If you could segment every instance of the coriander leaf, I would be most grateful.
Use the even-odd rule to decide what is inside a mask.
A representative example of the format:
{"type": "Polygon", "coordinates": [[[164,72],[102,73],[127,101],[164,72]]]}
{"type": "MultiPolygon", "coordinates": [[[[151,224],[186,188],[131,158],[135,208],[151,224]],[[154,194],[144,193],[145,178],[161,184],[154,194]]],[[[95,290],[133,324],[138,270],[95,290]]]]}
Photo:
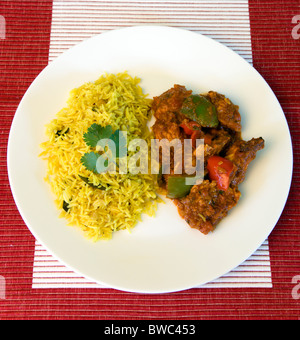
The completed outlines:
{"type": "Polygon", "coordinates": [[[110,137],[112,134],[112,127],[109,125],[102,127],[101,125],[94,123],[89,127],[87,132],[85,133],[83,137],[86,144],[91,147],[96,147],[97,144],[99,140],[106,138],[110,138],[110,137]]]}
{"type": "Polygon", "coordinates": [[[97,161],[100,156],[99,154],[94,152],[89,152],[91,153],[86,153],[82,156],[81,161],[81,162],[86,168],[88,170],[92,171],[96,173],[97,172],[96,165],[97,161]]]}
{"type": "Polygon", "coordinates": [[[110,139],[113,141],[114,141],[116,148],[116,158],[122,158],[126,156],[127,156],[127,145],[126,132],[118,130],[117,130],[111,135],[110,139]]]}

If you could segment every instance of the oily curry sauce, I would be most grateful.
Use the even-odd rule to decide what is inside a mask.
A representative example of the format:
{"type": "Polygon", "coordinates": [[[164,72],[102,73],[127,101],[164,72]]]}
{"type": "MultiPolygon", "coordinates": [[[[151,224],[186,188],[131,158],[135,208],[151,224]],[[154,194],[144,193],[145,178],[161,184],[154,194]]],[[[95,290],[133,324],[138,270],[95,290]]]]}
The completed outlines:
{"type": "MultiPolygon", "coordinates": [[[[183,183],[182,178],[186,174],[174,175],[174,166],[171,161],[170,174],[163,174],[160,181],[160,185],[167,197],[171,198],[177,206],[180,216],[187,222],[190,227],[195,228],[204,234],[213,231],[218,224],[238,202],[241,195],[238,186],[244,181],[247,169],[250,163],[256,156],[256,152],[264,148],[264,141],[262,137],[252,139],[248,141],[243,140],[241,134],[241,118],[238,107],[223,95],[213,91],[204,94],[196,95],[181,85],[175,85],[170,89],[153,99],[152,109],[155,120],[152,130],[156,139],[167,139],[171,141],[175,139],[180,139],[182,143],[186,138],[191,138],[193,143],[196,139],[204,139],[204,180],[199,184],[187,188],[183,183]]],[[[194,149],[196,144],[192,144],[194,149]]]]}

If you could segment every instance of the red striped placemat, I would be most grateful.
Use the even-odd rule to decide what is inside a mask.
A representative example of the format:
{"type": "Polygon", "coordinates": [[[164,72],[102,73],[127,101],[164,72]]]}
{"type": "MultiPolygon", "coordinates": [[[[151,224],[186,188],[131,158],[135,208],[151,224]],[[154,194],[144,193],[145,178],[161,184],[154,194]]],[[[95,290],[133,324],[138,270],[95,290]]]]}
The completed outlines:
{"type": "Polygon", "coordinates": [[[299,319],[300,283],[299,190],[299,173],[297,165],[299,161],[300,93],[300,54],[297,21],[300,10],[298,0],[256,0],[182,1],[176,0],[122,1],[60,1],[42,0],[14,1],[0,0],[0,123],[2,137],[0,147],[0,192],[0,319],[7,319],[174,319],[269,319],[299,319]],[[207,35],[227,45],[253,64],[265,78],[275,92],[285,112],[291,131],[294,149],[294,178],[288,202],[282,216],[268,239],[241,267],[207,286],[176,293],[160,295],[150,295],[126,293],[103,287],[99,287],[79,277],[64,267],[36,242],[19,215],[10,192],[6,167],[6,154],[9,129],[18,104],[31,82],[49,61],[76,43],[91,36],[111,29],[141,24],[157,24],[183,28],[207,35]],[[261,270],[255,268],[258,262],[261,270]],[[240,280],[240,273],[246,280],[240,280]]]}

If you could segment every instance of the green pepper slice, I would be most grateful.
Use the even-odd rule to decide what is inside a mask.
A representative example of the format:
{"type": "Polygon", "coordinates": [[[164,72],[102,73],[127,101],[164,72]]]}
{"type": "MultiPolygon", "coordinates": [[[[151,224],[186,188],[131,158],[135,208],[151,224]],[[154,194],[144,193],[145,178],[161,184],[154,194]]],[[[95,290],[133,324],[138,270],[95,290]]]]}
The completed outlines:
{"type": "Polygon", "coordinates": [[[188,195],[193,185],[187,185],[186,182],[186,177],[176,176],[169,176],[167,182],[167,197],[172,199],[184,197],[184,196],[188,195]]]}
{"type": "Polygon", "coordinates": [[[189,118],[198,123],[204,127],[215,127],[219,124],[216,107],[208,100],[202,95],[191,95],[184,100],[183,105],[181,109],[181,113],[185,115],[189,118]]]}

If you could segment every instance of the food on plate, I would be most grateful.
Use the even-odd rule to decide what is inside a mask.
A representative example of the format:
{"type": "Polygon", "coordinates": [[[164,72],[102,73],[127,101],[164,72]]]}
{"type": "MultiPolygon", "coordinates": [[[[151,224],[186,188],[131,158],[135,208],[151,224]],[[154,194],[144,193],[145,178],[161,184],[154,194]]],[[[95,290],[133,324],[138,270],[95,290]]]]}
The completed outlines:
{"type": "Polygon", "coordinates": [[[47,162],[47,173],[46,180],[50,185],[55,197],[56,204],[61,211],[61,216],[67,219],[70,224],[79,226],[87,237],[94,240],[111,239],[113,232],[123,229],[131,230],[141,218],[143,213],[154,216],[159,198],[157,194],[157,175],[110,172],[96,172],[96,164],[98,155],[97,143],[100,138],[111,138],[119,144],[118,131],[126,131],[128,140],[140,138],[150,143],[151,133],[147,126],[151,113],[151,101],[142,91],[139,78],[133,78],[125,72],[116,75],[107,73],[94,82],[89,82],[71,91],[67,104],[47,126],[47,132],[48,140],[42,144],[43,151],[41,155],[47,162]]]}
{"type": "Polygon", "coordinates": [[[133,78],[125,72],[117,74],[105,74],[94,82],[89,82],[71,91],[67,104],[47,126],[48,140],[41,145],[43,149],[41,155],[47,162],[47,173],[46,178],[55,196],[55,201],[61,212],[60,216],[66,218],[70,225],[78,225],[87,237],[95,240],[110,239],[115,231],[124,229],[131,230],[141,218],[143,213],[154,216],[158,204],[161,200],[159,194],[163,193],[176,204],[179,214],[190,226],[206,234],[214,230],[217,225],[239,201],[241,195],[238,186],[244,181],[248,167],[258,151],[264,148],[264,139],[260,137],[246,141],[242,139],[240,108],[223,95],[213,91],[203,94],[195,94],[181,85],[175,85],[170,89],[152,99],[147,98],[139,85],[140,79],[133,78]],[[189,164],[193,167],[198,161],[199,149],[202,153],[203,175],[200,182],[193,182],[196,176],[188,171],[185,144],[187,140],[191,151],[189,164]],[[153,159],[153,141],[179,141],[179,144],[169,144],[168,172],[164,172],[165,168],[163,152],[153,159]],[[149,130],[148,123],[152,113],[155,119],[154,125],[149,130]],[[152,171],[155,161],[159,168],[159,172],[152,171]]]}
{"type": "Polygon", "coordinates": [[[241,130],[241,118],[238,107],[222,94],[213,91],[203,94],[194,94],[184,86],[175,84],[172,88],[153,98],[152,109],[155,120],[152,130],[156,139],[161,140],[166,139],[170,141],[178,138],[183,144],[186,139],[192,139],[193,155],[197,148],[196,139],[204,139],[203,149],[204,175],[203,181],[192,186],[186,182],[187,175],[183,169],[182,174],[175,174],[174,152],[170,154],[173,158],[170,168],[170,173],[162,174],[159,183],[166,196],[173,200],[177,207],[180,215],[192,228],[196,228],[204,234],[207,234],[215,229],[217,225],[239,201],[241,194],[238,187],[244,180],[250,162],[255,158],[258,151],[264,148],[264,139],[260,137],[246,141],[242,139],[241,130]]]}

